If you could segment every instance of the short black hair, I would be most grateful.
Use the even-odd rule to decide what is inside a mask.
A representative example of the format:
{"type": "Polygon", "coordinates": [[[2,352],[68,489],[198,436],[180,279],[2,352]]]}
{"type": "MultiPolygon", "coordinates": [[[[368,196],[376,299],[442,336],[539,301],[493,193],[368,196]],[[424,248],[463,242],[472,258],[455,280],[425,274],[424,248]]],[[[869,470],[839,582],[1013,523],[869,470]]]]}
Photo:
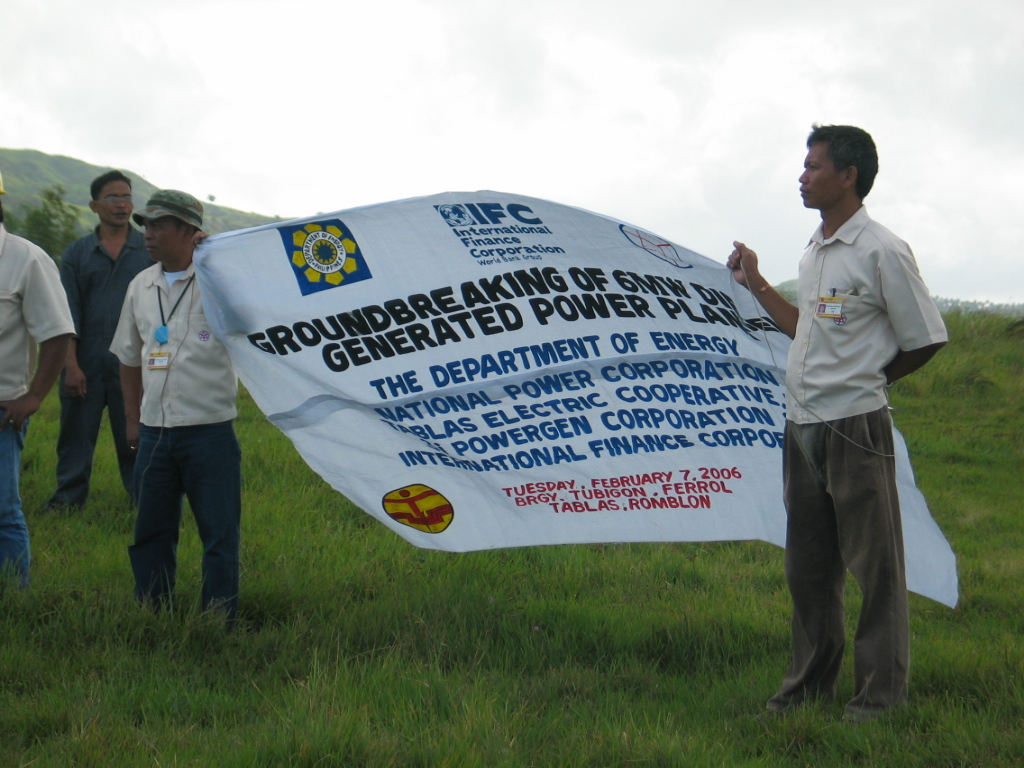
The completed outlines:
{"type": "Polygon", "coordinates": [[[828,145],[828,156],[838,172],[853,166],[857,168],[856,192],[859,198],[863,200],[871,190],[878,171],[878,159],[877,152],[872,136],[862,129],[852,126],[814,124],[807,140],[807,148],[810,149],[814,144],[823,143],[828,145]]]}
{"type": "Polygon", "coordinates": [[[111,170],[101,175],[92,181],[90,188],[91,199],[95,201],[99,199],[99,195],[107,184],[118,181],[127,183],[130,189],[132,185],[131,179],[119,170],[111,170]]]}

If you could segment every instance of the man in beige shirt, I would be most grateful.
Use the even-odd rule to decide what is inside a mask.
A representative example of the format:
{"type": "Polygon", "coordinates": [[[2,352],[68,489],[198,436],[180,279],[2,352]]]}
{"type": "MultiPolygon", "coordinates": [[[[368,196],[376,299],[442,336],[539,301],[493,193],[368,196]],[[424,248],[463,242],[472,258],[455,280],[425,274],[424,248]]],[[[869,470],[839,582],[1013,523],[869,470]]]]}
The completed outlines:
{"type": "Polygon", "coordinates": [[[901,516],[897,493],[891,418],[888,413],[886,386],[923,366],[947,340],[944,324],[918,272],[916,263],[908,245],[868,217],[862,202],[872,187],[879,163],[871,135],[853,126],[815,126],[807,141],[805,169],[799,180],[804,206],[820,211],[821,223],[809,243],[799,267],[797,305],[790,304],[760,276],[755,253],[738,241],[727,263],[739,283],[746,285],[784,333],[793,338],[787,365],[787,420],[784,447],[784,492],[787,514],[786,577],[794,603],[792,661],[781,688],[767,704],[769,712],[782,712],[812,699],[833,699],[844,651],[844,590],[847,568],[853,573],[864,594],[855,643],[854,698],[846,705],[845,720],[860,722],[906,702],[909,665],[909,619],[901,516]]]}
{"type": "Polygon", "coordinates": [[[145,230],[144,240],[150,257],[158,263],[142,272],[130,283],[110,350],[120,359],[128,444],[138,449],[135,471],[138,512],[130,555],[139,602],[162,606],[170,603],[175,589],[177,544],[184,497],[188,498],[204,546],[202,598],[204,609],[223,611],[229,619],[236,615],[238,593],[241,502],[241,453],[233,428],[237,382],[225,348],[212,335],[206,319],[192,261],[194,236],[202,227],[203,206],[193,196],[174,190],[161,190],[152,195],[145,208],[132,216],[145,230]]]}
{"type": "MultiPolygon", "coordinates": [[[[30,551],[29,534],[22,509],[19,487],[20,459],[29,417],[37,411],[60,372],[74,326],[56,266],[47,254],[27,240],[9,234],[3,224],[3,208],[0,202],[0,573],[13,573],[21,587],[27,587],[30,574],[30,551]]],[[[0,194],[4,194],[3,183],[0,177],[0,194]]]]}

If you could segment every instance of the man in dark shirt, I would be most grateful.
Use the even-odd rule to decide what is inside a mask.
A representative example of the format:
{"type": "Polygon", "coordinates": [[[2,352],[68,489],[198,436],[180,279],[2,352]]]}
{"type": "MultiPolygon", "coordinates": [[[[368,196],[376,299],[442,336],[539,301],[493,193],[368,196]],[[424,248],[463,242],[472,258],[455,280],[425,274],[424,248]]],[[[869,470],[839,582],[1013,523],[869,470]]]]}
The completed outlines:
{"type": "Polygon", "coordinates": [[[61,424],[57,447],[57,488],[48,503],[49,507],[82,507],[88,496],[94,453],[103,411],[107,408],[122,481],[132,503],[135,498],[133,476],[135,454],[127,442],[118,360],[109,350],[128,285],[137,274],[152,265],[141,233],[129,224],[133,208],[130,179],[119,171],[109,171],[92,182],[90,207],[100,220],[95,232],[72,243],[62,257],[60,273],[77,332],[70,344],[60,382],[61,424]]]}

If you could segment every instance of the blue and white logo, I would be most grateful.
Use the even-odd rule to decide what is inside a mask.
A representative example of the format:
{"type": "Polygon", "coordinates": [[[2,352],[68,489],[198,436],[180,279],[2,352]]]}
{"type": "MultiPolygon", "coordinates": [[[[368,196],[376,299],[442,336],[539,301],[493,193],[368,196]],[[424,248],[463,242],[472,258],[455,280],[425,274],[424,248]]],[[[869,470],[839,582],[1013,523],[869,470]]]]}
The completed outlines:
{"type": "Polygon", "coordinates": [[[470,226],[476,223],[472,217],[462,205],[454,204],[435,205],[437,210],[450,227],[463,227],[470,226]]]}
{"type": "Polygon", "coordinates": [[[483,202],[471,203],[467,202],[459,204],[443,204],[433,206],[451,228],[475,226],[516,226],[520,225],[539,226],[545,224],[529,206],[516,203],[503,204],[492,202],[483,202]]]}

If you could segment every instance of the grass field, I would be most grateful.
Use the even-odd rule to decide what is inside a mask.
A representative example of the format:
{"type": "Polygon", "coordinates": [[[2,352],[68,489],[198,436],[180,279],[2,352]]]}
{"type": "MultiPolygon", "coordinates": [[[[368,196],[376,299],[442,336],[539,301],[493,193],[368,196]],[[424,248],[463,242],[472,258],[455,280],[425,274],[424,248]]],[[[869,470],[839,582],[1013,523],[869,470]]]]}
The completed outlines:
{"type": "MultiPolygon", "coordinates": [[[[52,488],[57,403],[54,395],[33,421],[24,458],[23,493],[33,537],[33,586],[0,594],[0,766],[304,766],[1024,766],[1024,526],[1021,521],[1021,472],[1024,467],[1024,331],[1003,316],[948,315],[952,342],[927,368],[893,388],[897,422],[908,441],[920,487],[958,556],[962,599],[956,611],[913,595],[911,704],[888,718],[855,727],[841,722],[842,702],[852,694],[849,658],[835,706],[810,707],[787,719],[758,717],[786,668],[790,603],[782,572],[782,550],[760,543],[613,545],[535,548],[455,555],[414,549],[332,491],[303,464],[290,444],[244,397],[238,429],[244,452],[243,575],[239,625],[232,631],[197,611],[200,552],[192,521],[187,517],[180,551],[179,600],[174,612],[156,615],[135,606],[127,558],[133,515],[121,497],[108,436],[102,436],[91,500],[83,513],[45,513],[40,510],[52,488]]],[[[851,618],[859,600],[850,587],[851,618]]]]}

